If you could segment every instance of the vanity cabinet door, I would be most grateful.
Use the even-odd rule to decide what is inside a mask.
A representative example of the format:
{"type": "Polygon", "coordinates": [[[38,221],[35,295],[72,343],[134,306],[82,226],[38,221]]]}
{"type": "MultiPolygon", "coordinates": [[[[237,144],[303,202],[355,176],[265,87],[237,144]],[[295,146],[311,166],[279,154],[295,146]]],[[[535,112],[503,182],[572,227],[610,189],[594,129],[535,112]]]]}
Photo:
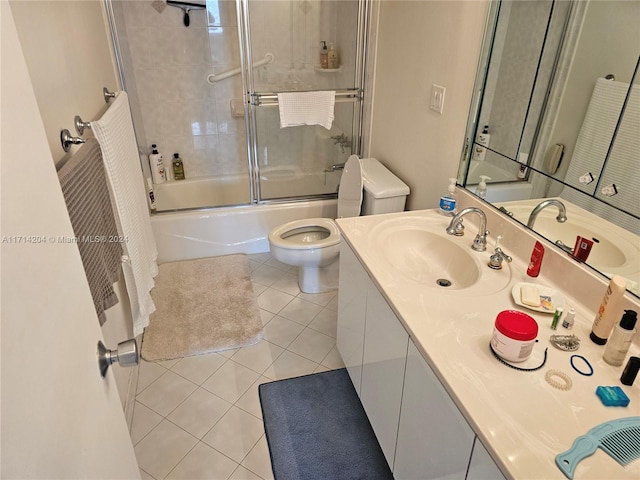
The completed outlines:
{"type": "Polygon", "coordinates": [[[479,439],[476,437],[467,476],[467,480],[504,480],[505,478],[479,439]]]}
{"type": "Polygon", "coordinates": [[[367,279],[367,304],[361,390],[361,400],[371,424],[389,465],[393,469],[405,367],[408,341],[408,335],[392,310],[372,282],[367,279]]]}
{"type": "Polygon", "coordinates": [[[361,376],[363,359],[367,289],[369,277],[357,258],[347,243],[343,240],[340,247],[338,316],[337,331],[337,347],[349,374],[352,382],[360,397],[361,376]]]}
{"type": "Polygon", "coordinates": [[[447,480],[460,479],[464,480],[466,475],[475,435],[438,379],[411,340],[409,344],[397,444],[394,474],[395,480],[435,479],[446,478],[447,480]]]}

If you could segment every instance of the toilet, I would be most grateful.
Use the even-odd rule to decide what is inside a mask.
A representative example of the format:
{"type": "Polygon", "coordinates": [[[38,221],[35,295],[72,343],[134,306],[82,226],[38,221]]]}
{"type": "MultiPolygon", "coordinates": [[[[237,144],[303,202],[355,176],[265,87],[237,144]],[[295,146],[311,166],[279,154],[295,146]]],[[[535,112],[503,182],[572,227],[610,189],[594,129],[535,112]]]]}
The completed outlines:
{"type": "MultiPolygon", "coordinates": [[[[340,246],[340,233],[334,220],[326,218],[310,218],[286,223],[275,228],[268,235],[271,252],[274,258],[283,263],[298,267],[298,283],[301,291],[307,293],[321,293],[338,289],[338,262],[340,246]]],[[[351,155],[345,164],[339,187],[337,217],[342,218],[403,211],[410,188],[374,158],[361,159],[356,155],[351,155]]]]}

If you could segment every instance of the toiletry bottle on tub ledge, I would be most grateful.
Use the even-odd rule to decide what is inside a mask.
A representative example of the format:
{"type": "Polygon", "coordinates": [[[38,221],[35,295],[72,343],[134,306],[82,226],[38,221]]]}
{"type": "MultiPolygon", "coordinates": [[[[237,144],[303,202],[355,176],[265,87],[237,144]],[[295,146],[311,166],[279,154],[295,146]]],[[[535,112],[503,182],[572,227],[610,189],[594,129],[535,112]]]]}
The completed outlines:
{"type": "Polygon", "coordinates": [[[158,151],[157,144],[152,144],[152,152],[149,156],[149,160],[151,172],[152,173],[153,183],[157,184],[164,183],[167,179],[167,173],[163,162],[163,158],[162,154],[158,151]]]}
{"type": "Polygon", "coordinates": [[[185,179],[185,176],[183,163],[179,156],[179,153],[174,153],[174,157],[172,160],[172,165],[173,175],[175,180],[181,180],[185,179]]]}

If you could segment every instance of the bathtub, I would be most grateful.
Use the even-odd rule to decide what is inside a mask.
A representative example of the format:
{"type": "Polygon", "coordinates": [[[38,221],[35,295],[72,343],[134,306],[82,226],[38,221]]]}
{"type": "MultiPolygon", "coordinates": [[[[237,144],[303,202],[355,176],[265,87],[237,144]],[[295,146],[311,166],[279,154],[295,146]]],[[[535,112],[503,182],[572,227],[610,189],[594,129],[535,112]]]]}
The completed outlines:
{"type": "Polygon", "coordinates": [[[158,263],[162,263],[206,257],[240,253],[261,253],[269,251],[268,234],[271,229],[286,222],[300,219],[317,217],[336,218],[337,212],[337,199],[329,199],[276,204],[250,205],[245,206],[216,208],[194,211],[158,213],[151,217],[151,223],[158,250],[158,263]]]}
{"type": "MultiPolygon", "coordinates": [[[[229,176],[211,176],[194,178],[157,184],[153,186],[156,208],[158,212],[186,209],[244,204],[250,203],[249,182],[247,175],[233,175],[229,176]]],[[[284,166],[280,167],[264,167],[260,170],[261,194],[263,199],[275,199],[291,197],[298,197],[332,193],[336,193],[340,178],[340,172],[303,172],[298,166],[284,166]]]]}
{"type": "Polygon", "coordinates": [[[516,176],[515,171],[508,171],[487,161],[471,160],[466,186],[470,191],[475,192],[475,187],[480,179],[480,175],[485,175],[491,178],[487,183],[487,193],[485,199],[489,202],[501,202],[523,200],[531,198],[533,185],[531,183],[523,180],[513,180],[516,176]]]}

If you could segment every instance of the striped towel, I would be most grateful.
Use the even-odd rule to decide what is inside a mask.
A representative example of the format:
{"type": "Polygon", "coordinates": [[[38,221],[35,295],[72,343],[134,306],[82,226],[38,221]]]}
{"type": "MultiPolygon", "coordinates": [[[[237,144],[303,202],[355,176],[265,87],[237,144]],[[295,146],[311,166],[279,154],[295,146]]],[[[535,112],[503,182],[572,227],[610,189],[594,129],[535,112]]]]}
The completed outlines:
{"type": "Polygon", "coordinates": [[[292,92],[278,93],[278,100],[280,119],[280,128],[305,125],[320,125],[330,131],[334,117],[335,91],[314,91],[312,92],[292,92]]]}
{"type": "Polygon", "coordinates": [[[134,336],[142,334],[144,329],[149,323],[149,316],[156,310],[150,292],[154,285],[154,278],[158,273],[156,244],[152,231],[138,149],[134,132],[127,93],[120,91],[101,119],[91,122],[92,129],[101,147],[111,197],[116,219],[119,235],[124,237],[122,265],[127,291],[131,306],[134,336]]]}
{"type": "Polygon", "coordinates": [[[100,325],[106,321],[105,310],[118,303],[118,298],[113,288],[113,284],[119,277],[122,246],[117,240],[118,234],[109,196],[101,153],[98,142],[94,139],[89,139],[64,165],[58,173],[60,182],[89,286],[100,325]]]}

